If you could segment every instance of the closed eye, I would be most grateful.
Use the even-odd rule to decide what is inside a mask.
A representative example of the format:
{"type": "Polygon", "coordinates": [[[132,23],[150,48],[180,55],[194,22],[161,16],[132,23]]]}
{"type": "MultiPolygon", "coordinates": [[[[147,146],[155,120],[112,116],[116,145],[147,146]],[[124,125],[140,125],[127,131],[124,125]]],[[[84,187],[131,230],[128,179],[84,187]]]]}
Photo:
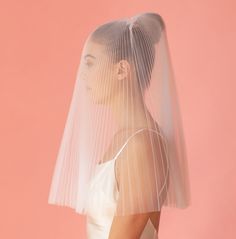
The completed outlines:
{"type": "Polygon", "coordinates": [[[86,62],[85,64],[89,67],[93,65],[91,62],[86,62]]]}

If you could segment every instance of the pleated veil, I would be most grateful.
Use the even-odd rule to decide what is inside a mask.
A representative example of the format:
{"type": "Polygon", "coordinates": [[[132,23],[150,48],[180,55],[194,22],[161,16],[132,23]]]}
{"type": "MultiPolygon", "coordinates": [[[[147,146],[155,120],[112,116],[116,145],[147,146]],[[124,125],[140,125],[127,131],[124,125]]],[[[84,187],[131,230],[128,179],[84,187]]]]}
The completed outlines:
{"type": "Polygon", "coordinates": [[[89,35],[85,41],[77,73],[71,102],[54,170],[49,194],[48,203],[71,207],[81,214],[86,214],[93,180],[97,173],[97,169],[111,160],[119,152],[115,162],[114,172],[118,194],[116,211],[115,215],[125,215],[155,211],[160,211],[163,206],[179,208],[186,208],[190,203],[190,188],[185,143],[176,87],[169,51],[165,24],[163,19],[158,13],[146,12],[132,17],[110,21],[96,27],[89,35]],[[124,145],[128,138],[128,143],[124,145]]]}

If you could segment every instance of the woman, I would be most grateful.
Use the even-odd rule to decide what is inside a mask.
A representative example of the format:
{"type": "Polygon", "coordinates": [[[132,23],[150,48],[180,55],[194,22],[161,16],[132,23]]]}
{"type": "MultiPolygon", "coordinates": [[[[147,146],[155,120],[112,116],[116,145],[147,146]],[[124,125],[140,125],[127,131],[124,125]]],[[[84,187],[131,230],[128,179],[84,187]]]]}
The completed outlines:
{"type": "Polygon", "coordinates": [[[142,238],[158,238],[158,229],[162,205],[183,208],[188,206],[190,200],[187,164],[176,92],[170,62],[164,22],[160,15],[155,13],[142,13],[131,18],[112,21],[99,26],[89,35],[84,45],[75,88],[54,174],[50,192],[49,203],[72,207],[79,213],[87,215],[87,238],[91,239],[142,238]]]}

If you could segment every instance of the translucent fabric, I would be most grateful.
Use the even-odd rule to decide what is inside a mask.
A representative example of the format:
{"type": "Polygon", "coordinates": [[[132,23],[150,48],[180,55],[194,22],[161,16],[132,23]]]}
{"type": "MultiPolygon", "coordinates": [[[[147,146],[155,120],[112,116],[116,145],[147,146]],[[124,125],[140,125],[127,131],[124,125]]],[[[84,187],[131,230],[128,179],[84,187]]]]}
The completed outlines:
{"type": "MultiPolygon", "coordinates": [[[[190,187],[184,137],[176,87],[169,51],[165,24],[161,16],[156,13],[146,12],[127,19],[127,18],[110,21],[96,27],[89,35],[84,44],[76,79],[71,103],[55,167],[51,185],[48,203],[71,207],[81,214],[86,214],[93,179],[96,175],[98,166],[109,161],[121,150],[116,160],[114,173],[119,193],[117,199],[117,205],[115,215],[121,216],[156,211],[160,211],[163,206],[179,208],[186,208],[190,203],[190,187]],[[123,143],[132,135],[134,135],[123,148],[123,143]],[[146,128],[147,130],[138,131],[142,128],[146,128]]],[[[100,208],[99,201],[97,207],[100,208]]]]}

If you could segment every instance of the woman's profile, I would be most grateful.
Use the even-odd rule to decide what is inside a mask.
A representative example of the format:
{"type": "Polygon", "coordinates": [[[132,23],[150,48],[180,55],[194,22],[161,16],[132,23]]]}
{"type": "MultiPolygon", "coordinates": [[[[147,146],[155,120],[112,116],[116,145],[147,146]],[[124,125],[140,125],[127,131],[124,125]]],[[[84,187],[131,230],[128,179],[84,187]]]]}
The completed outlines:
{"type": "Polygon", "coordinates": [[[78,213],[86,215],[87,221],[87,239],[103,239],[132,238],[150,239],[158,238],[158,234],[161,211],[164,206],[180,208],[186,208],[190,202],[188,170],[183,133],[178,101],[168,48],[165,23],[160,15],[156,13],[146,12],[132,17],[110,21],[98,26],[89,34],[83,48],[72,99],[53,176],[48,203],[71,207],[78,213]]]}

